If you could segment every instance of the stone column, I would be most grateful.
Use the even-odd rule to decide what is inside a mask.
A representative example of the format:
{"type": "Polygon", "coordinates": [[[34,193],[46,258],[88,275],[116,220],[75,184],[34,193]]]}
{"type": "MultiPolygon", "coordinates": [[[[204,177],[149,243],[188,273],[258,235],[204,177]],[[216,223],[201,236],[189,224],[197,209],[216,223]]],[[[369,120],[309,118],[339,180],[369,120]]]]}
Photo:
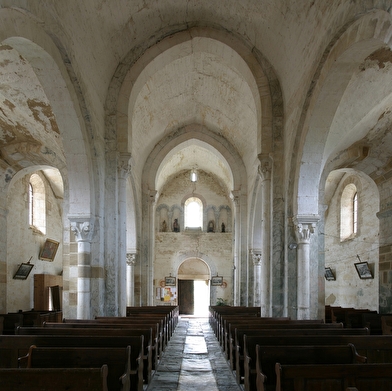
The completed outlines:
{"type": "Polygon", "coordinates": [[[126,257],[127,269],[127,306],[134,306],[134,286],[135,288],[134,279],[134,270],[136,254],[134,253],[127,253],[126,257]]]}
{"type": "Polygon", "coordinates": [[[71,229],[75,236],[78,246],[78,270],[77,314],[77,319],[91,319],[91,244],[94,228],[94,222],[93,218],[69,218],[71,225],[71,229]]]}
{"type": "Polygon", "coordinates": [[[272,209],[273,209],[271,180],[273,164],[272,158],[267,154],[259,154],[258,156],[260,163],[258,170],[262,183],[261,185],[262,209],[261,221],[262,221],[261,231],[262,237],[262,252],[261,256],[264,261],[262,265],[261,275],[263,280],[261,285],[262,293],[261,303],[262,307],[261,316],[271,316],[272,305],[273,301],[272,295],[273,291],[272,252],[271,254],[272,244],[272,232],[271,228],[272,224],[272,209]]]}
{"type": "Polygon", "coordinates": [[[118,300],[118,316],[126,316],[127,296],[127,280],[126,282],[127,275],[126,264],[124,261],[126,254],[126,246],[127,202],[126,198],[127,196],[127,181],[131,168],[129,161],[131,156],[129,153],[121,153],[120,155],[118,167],[119,174],[118,189],[118,235],[119,240],[118,259],[118,300]]]}
{"type": "Polygon", "coordinates": [[[148,275],[147,284],[147,305],[153,305],[154,301],[154,287],[153,283],[154,273],[155,249],[155,208],[158,194],[156,190],[151,190],[149,196],[150,196],[149,201],[149,208],[150,212],[149,215],[150,219],[149,234],[149,248],[150,246],[149,253],[150,255],[148,261],[148,268],[147,277],[148,275]]]}
{"type": "Polygon", "coordinates": [[[304,219],[297,217],[295,220],[297,243],[298,244],[297,251],[297,319],[310,319],[310,244],[311,237],[314,232],[318,218],[313,219],[313,221],[309,221],[309,217],[304,219]]]}
{"type": "MultiPolygon", "coordinates": [[[[266,302],[262,300],[261,295],[262,297],[262,285],[263,285],[261,281],[262,277],[261,268],[262,256],[260,251],[251,250],[250,253],[251,257],[253,261],[254,271],[254,301],[253,305],[256,306],[265,307],[266,302]]],[[[261,316],[265,316],[263,311],[261,311],[261,316]]]]}
{"type": "MultiPolygon", "coordinates": [[[[8,209],[0,207],[0,225],[2,228],[2,233],[0,239],[0,313],[7,313],[7,252],[7,219],[8,209]]],[[[2,199],[6,201],[6,196],[2,199]]]]}

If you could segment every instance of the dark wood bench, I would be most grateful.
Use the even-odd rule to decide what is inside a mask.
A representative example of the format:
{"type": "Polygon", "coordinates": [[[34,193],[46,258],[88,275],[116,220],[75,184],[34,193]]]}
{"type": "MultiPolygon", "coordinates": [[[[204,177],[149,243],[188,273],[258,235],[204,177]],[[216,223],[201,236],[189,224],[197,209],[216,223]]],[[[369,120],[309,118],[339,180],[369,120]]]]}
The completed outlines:
{"type": "Polygon", "coordinates": [[[139,372],[141,370],[140,363],[132,367],[131,363],[139,360],[136,355],[132,356],[131,347],[127,346],[126,348],[98,347],[38,347],[32,344],[27,355],[18,359],[21,361],[27,361],[27,368],[98,368],[106,364],[108,368],[107,384],[109,390],[118,391],[143,390],[143,380],[139,372]]]}
{"type": "Polygon", "coordinates": [[[139,334],[135,335],[132,329],[91,328],[62,328],[40,327],[22,327],[17,329],[20,333],[17,335],[30,335],[53,336],[65,335],[70,336],[96,336],[104,339],[111,336],[122,336],[127,337],[128,342],[126,346],[130,345],[134,355],[137,355],[138,359],[138,365],[142,368],[141,371],[142,377],[147,385],[151,381],[153,363],[152,361],[153,357],[150,349],[145,349],[144,334],[139,334]]]}
{"type": "Polygon", "coordinates": [[[42,368],[38,369],[0,368],[0,382],[2,391],[14,391],[18,390],[41,391],[108,391],[107,381],[108,371],[108,367],[104,365],[100,368],[42,368]]]}
{"type": "MultiPolygon", "coordinates": [[[[283,365],[276,363],[275,370],[277,378],[277,382],[276,391],[303,391],[324,390],[345,391],[350,387],[355,387],[360,391],[390,391],[392,388],[392,364],[388,363],[384,364],[330,364],[308,365],[283,365]]],[[[264,391],[262,384],[258,384],[257,391],[264,391]]]]}
{"type": "Polygon", "coordinates": [[[255,341],[250,338],[249,341],[245,341],[245,370],[244,387],[246,391],[254,390],[256,387],[256,380],[257,376],[263,379],[266,390],[275,390],[276,386],[275,364],[278,362],[285,365],[310,364],[343,364],[366,363],[366,357],[359,355],[356,350],[353,344],[342,345],[304,346],[287,345],[275,346],[266,346],[254,345],[255,341]]]}
{"type": "Polygon", "coordinates": [[[326,324],[321,320],[295,320],[283,318],[223,318],[223,322],[219,331],[219,337],[221,344],[227,343],[226,339],[229,333],[230,325],[233,327],[237,327],[244,326],[249,327],[253,326],[254,329],[259,328],[285,328],[292,325],[292,328],[343,328],[343,324],[333,323],[326,324]]]}
{"type": "Polygon", "coordinates": [[[367,357],[367,363],[392,363],[392,336],[376,335],[294,335],[282,333],[280,335],[276,333],[277,334],[265,335],[247,335],[248,338],[255,338],[254,343],[263,346],[288,345],[344,345],[350,343],[354,345],[358,353],[359,354],[367,357]]]}
{"type": "MultiPolygon", "coordinates": [[[[278,329],[265,329],[263,330],[259,329],[255,330],[249,329],[235,329],[235,349],[232,354],[233,360],[235,359],[235,364],[230,362],[236,372],[236,377],[237,381],[242,382],[241,380],[244,376],[244,340],[245,335],[249,337],[251,336],[257,338],[266,336],[287,337],[290,339],[295,340],[299,337],[309,336],[313,336],[319,339],[321,339],[327,336],[334,336],[349,335],[353,334],[358,335],[368,335],[368,329],[354,329],[332,328],[313,328],[299,329],[295,328],[287,329],[278,329]]],[[[332,342],[331,345],[341,344],[345,345],[349,343],[349,341],[342,343],[336,343],[332,342]]],[[[323,345],[323,343],[312,343],[309,345],[323,345]]],[[[291,343],[287,343],[289,346],[291,343]]]]}
{"type": "MultiPolygon", "coordinates": [[[[63,324],[72,324],[73,327],[88,327],[88,324],[101,324],[106,325],[102,327],[110,327],[106,324],[113,324],[128,325],[129,328],[133,327],[136,328],[151,327],[153,330],[153,334],[156,334],[157,338],[159,351],[163,351],[167,343],[167,328],[164,327],[164,320],[161,318],[151,318],[147,319],[143,318],[136,318],[115,317],[111,318],[99,318],[87,320],[73,319],[63,319],[63,324]],[[82,324],[79,326],[77,324],[82,324]]],[[[66,327],[65,325],[61,326],[61,322],[55,327],[66,327]]],[[[114,326],[118,328],[123,326],[114,326]]],[[[45,322],[44,326],[48,325],[45,322]]]]}
{"type": "MultiPolygon", "coordinates": [[[[247,323],[239,322],[231,322],[226,326],[227,332],[225,330],[224,341],[224,345],[223,349],[226,355],[226,357],[231,363],[235,363],[235,358],[232,357],[233,350],[235,351],[237,344],[234,344],[235,338],[235,329],[246,330],[253,330],[253,331],[265,329],[267,328],[272,329],[289,328],[286,326],[281,327],[279,326],[275,326],[276,324],[295,325],[289,329],[331,329],[335,330],[337,329],[342,330],[342,324],[335,324],[332,326],[319,326],[311,327],[311,322],[302,321],[298,321],[294,320],[294,321],[263,322],[245,322],[247,323]],[[306,326],[303,327],[297,326],[302,324],[306,326]],[[268,327],[264,326],[264,324],[270,325],[268,327]],[[262,323],[262,326],[259,324],[262,323]]],[[[347,333],[354,334],[352,333],[368,334],[368,330],[364,329],[360,331],[343,331],[343,333],[347,333]]]]}

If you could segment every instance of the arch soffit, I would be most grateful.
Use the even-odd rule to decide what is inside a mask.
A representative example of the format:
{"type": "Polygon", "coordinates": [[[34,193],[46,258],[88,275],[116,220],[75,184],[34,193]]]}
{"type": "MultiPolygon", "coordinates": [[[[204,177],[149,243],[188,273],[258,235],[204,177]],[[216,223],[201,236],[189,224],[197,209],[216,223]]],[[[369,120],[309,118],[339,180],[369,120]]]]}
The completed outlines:
{"type": "Polygon", "coordinates": [[[173,268],[177,271],[176,275],[178,275],[178,271],[180,267],[184,262],[188,260],[195,259],[199,260],[207,265],[209,269],[210,273],[211,276],[217,274],[217,268],[215,264],[212,259],[205,254],[194,251],[189,251],[187,252],[182,254],[177,257],[174,262],[173,268]]]}
{"type": "MultiPolygon", "coordinates": [[[[62,137],[63,146],[68,166],[55,167],[61,171],[65,186],[68,188],[69,200],[69,214],[74,216],[90,214],[90,209],[93,201],[91,187],[93,183],[89,175],[92,172],[89,158],[90,154],[85,142],[86,136],[86,124],[78,119],[84,117],[78,109],[82,98],[77,96],[78,86],[75,86],[76,78],[71,79],[70,75],[73,71],[70,66],[66,67],[67,57],[64,49],[58,41],[54,41],[41,26],[44,25],[35,16],[22,9],[14,8],[1,8],[0,13],[0,41],[8,44],[16,49],[31,65],[47,97],[53,111],[62,137]],[[57,82],[53,89],[53,80],[57,82]]],[[[47,161],[42,163],[46,165],[47,161]]]]}
{"type": "MultiPolygon", "coordinates": [[[[272,151],[272,99],[268,80],[259,63],[253,54],[252,49],[247,46],[228,32],[205,27],[201,28],[194,27],[187,30],[178,32],[157,42],[156,44],[147,49],[144,53],[134,64],[130,65],[128,70],[123,79],[119,88],[116,112],[117,124],[117,144],[118,150],[122,150],[126,148],[130,149],[131,139],[130,141],[131,133],[129,128],[131,122],[128,117],[128,113],[133,111],[132,106],[140,88],[142,83],[137,83],[139,78],[148,65],[152,63],[155,58],[167,50],[195,38],[208,38],[216,41],[218,46],[228,46],[247,66],[248,73],[240,72],[252,90],[257,112],[256,111],[258,142],[258,151],[265,153],[272,151]]],[[[112,80],[112,84],[117,84],[119,77],[115,75],[112,80]]],[[[167,56],[166,62],[172,61],[173,57],[167,56]]],[[[123,72],[123,68],[119,68],[118,73],[123,72]]],[[[161,66],[165,65],[160,63],[161,66]]]]}
{"type": "Polygon", "coordinates": [[[325,61],[321,63],[314,77],[312,85],[312,93],[308,92],[309,98],[305,104],[299,125],[299,130],[296,142],[301,152],[297,157],[294,192],[298,196],[293,198],[294,202],[293,209],[295,215],[317,215],[319,204],[318,198],[320,181],[325,160],[319,157],[325,153],[325,145],[333,118],[341,98],[353,74],[353,70],[369,55],[378,48],[391,44],[392,26],[390,15],[384,11],[374,11],[349,24],[334,43],[330,45],[324,55],[325,61]],[[349,58],[352,64],[346,64],[349,58]],[[339,84],[335,82],[338,78],[339,84]]]}
{"type": "Polygon", "coordinates": [[[241,158],[234,148],[228,141],[214,132],[210,131],[203,126],[193,124],[184,127],[167,136],[159,143],[155,147],[147,159],[146,163],[143,170],[143,182],[147,188],[144,188],[145,192],[156,189],[156,182],[158,173],[161,165],[167,155],[179,144],[192,139],[200,140],[208,144],[217,150],[226,160],[233,176],[233,182],[234,190],[246,190],[246,170],[241,158]]]}

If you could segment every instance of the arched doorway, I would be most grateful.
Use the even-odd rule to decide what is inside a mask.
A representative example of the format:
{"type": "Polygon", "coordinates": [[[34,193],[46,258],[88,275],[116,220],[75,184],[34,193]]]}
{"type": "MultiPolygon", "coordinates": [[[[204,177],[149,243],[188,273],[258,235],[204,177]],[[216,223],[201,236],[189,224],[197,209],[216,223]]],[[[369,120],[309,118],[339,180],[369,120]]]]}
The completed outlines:
{"type": "Polygon", "coordinates": [[[203,260],[196,258],[192,258],[184,261],[180,266],[178,270],[178,301],[180,314],[185,315],[208,316],[208,309],[210,302],[210,288],[209,283],[211,274],[208,265],[203,260]]]}

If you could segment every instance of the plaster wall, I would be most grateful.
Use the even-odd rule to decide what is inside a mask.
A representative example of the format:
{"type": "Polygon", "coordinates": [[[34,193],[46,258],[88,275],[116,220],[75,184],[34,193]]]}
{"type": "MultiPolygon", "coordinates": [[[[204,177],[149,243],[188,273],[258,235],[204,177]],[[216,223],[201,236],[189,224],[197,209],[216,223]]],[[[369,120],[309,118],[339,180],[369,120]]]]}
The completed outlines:
{"type": "Polygon", "coordinates": [[[380,226],[380,241],[379,264],[379,275],[380,279],[379,298],[379,313],[392,313],[392,299],[391,295],[392,287],[392,250],[391,237],[390,233],[392,232],[392,200],[391,179],[388,179],[381,182],[379,186],[380,192],[380,211],[378,214],[380,226]]]}
{"type": "Polygon", "coordinates": [[[29,175],[17,180],[10,188],[8,194],[7,239],[7,290],[6,307],[1,311],[10,312],[15,312],[19,310],[25,311],[34,308],[34,274],[50,274],[57,275],[61,274],[63,268],[62,261],[62,207],[61,200],[55,197],[47,180],[42,174],[38,174],[44,182],[46,191],[46,234],[43,234],[29,227],[28,212],[29,214],[28,191],[29,175]],[[47,237],[60,242],[60,244],[53,262],[44,261],[39,259],[39,253],[47,237]],[[22,280],[12,279],[15,273],[21,263],[27,263],[31,257],[31,263],[35,265],[26,280],[22,280]]]}
{"type": "Polygon", "coordinates": [[[342,180],[337,188],[326,213],[325,234],[325,266],[331,268],[336,277],[336,281],[325,281],[325,304],[334,306],[351,307],[362,309],[379,310],[379,304],[378,292],[379,288],[379,222],[376,215],[379,209],[378,197],[375,193],[374,183],[361,177],[349,176],[342,180]],[[340,202],[342,193],[346,185],[353,183],[357,186],[358,198],[358,230],[355,236],[345,240],[340,239],[340,202]],[[360,279],[353,263],[367,262],[373,275],[373,279],[360,279]]]}

